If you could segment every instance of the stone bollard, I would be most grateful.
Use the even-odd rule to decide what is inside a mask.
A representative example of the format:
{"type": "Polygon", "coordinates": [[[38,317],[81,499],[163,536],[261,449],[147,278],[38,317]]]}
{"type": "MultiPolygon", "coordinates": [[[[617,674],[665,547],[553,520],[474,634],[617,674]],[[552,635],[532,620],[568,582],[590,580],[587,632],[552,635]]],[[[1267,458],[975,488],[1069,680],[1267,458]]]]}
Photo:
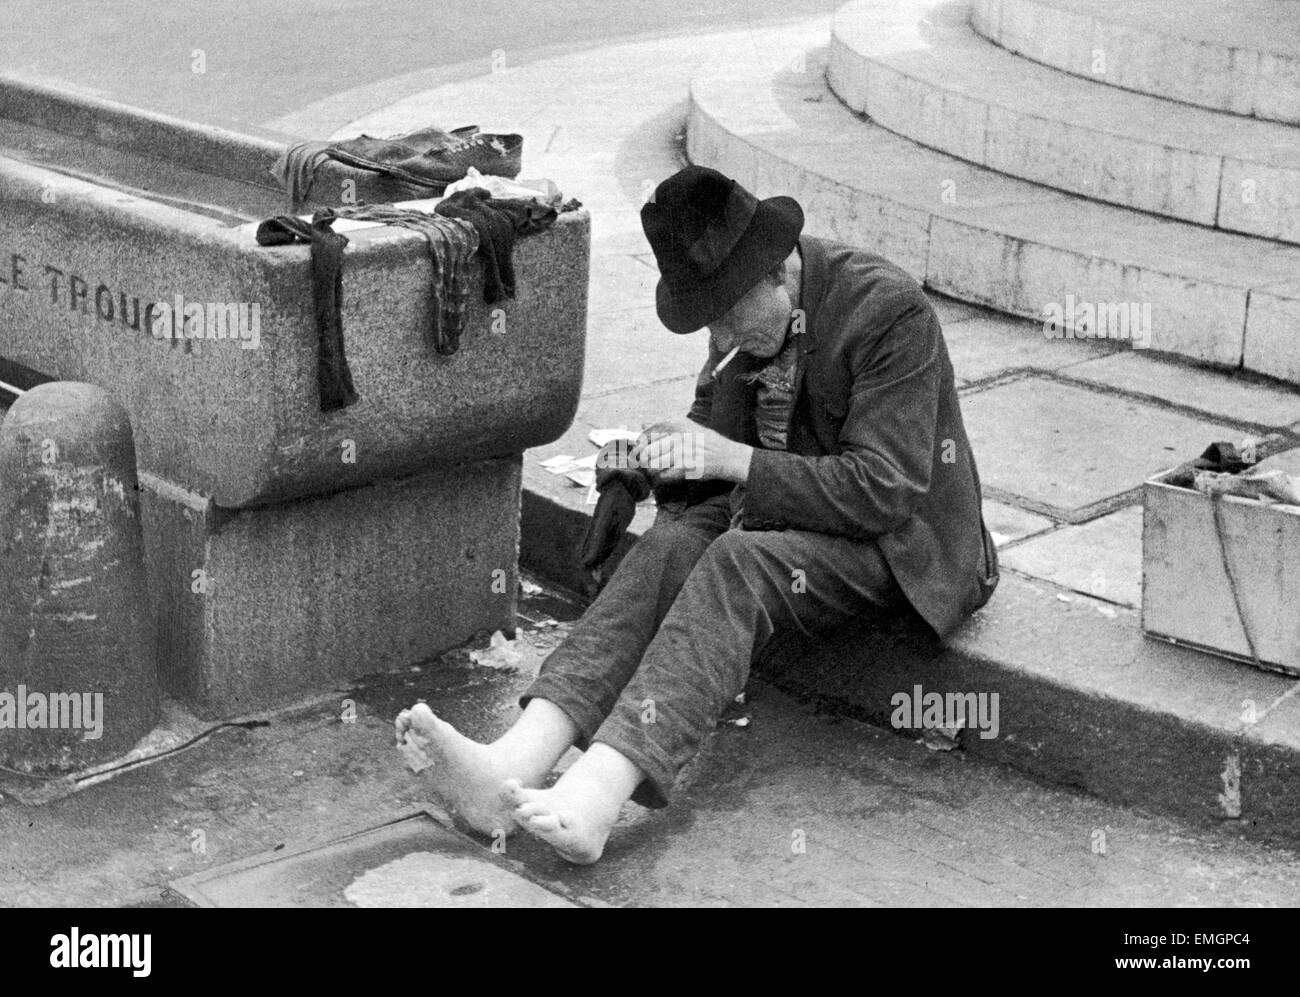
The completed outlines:
{"type": "Polygon", "coordinates": [[[52,382],[33,388],[16,401],[0,426],[0,763],[29,772],[68,772],[124,753],[156,723],[159,706],[156,641],[147,595],[133,437],[127,411],[102,389],[82,382],[52,382]]]}

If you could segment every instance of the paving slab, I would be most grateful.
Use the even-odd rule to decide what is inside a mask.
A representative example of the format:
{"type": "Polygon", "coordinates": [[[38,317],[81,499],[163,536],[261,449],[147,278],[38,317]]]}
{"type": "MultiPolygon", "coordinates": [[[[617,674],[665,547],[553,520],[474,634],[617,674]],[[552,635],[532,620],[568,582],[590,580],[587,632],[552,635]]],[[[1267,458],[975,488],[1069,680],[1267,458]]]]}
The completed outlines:
{"type": "Polygon", "coordinates": [[[653,307],[658,271],[630,253],[601,252],[593,257],[590,271],[588,309],[590,315],[613,311],[653,307]]]}
{"type": "Polygon", "coordinates": [[[1143,508],[1138,504],[1080,525],[1070,525],[1042,536],[1034,537],[999,554],[999,562],[1004,566],[1102,600],[1121,604],[1135,609],[1141,606],[1143,569],[1142,552],[1143,508]]]}
{"type": "Polygon", "coordinates": [[[1243,431],[1226,423],[1199,419],[1130,398],[1086,389],[1038,375],[1028,375],[1007,383],[964,394],[962,401],[963,416],[987,494],[1016,496],[1031,509],[1074,521],[1089,518],[1097,505],[1140,486],[1147,477],[1199,455],[1211,441],[1240,439],[1243,431]]]}
{"type": "Polygon", "coordinates": [[[1115,352],[1119,345],[1105,340],[1049,338],[1045,335],[1043,323],[996,315],[981,315],[944,325],[943,332],[956,376],[969,381],[978,381],[1011,369],[1029,367],[1052,370],[1073,366],[1115,352]]]}
{"type": "Polygon", "coordinates": [[[588,332],[582,394],[587,397],[605,394],[613,390],[633,389],[669,380],[689,377],[693,383],[707,359],[706,333],[691,335],[675,335],[662,325],[653,306],[653,291],[649,291],[639,307],[590,314],[587,320],[588,332]]]}
{"type": "Polygon", "coordinates": [[[1300,389],[1261,381],[1134,351],[1118,353],[1072,365],[1068,376],[1136,393],[1160,398],[1209,413],[1270,428],[1286,427],[1300,419],[1300,389]]]}
{"type": "Polygon", "coordinates": [[[1050,519],[995,500],[985,499],[982,506],[984,521],[997,546],[1001,547],[1007,544],[1053,528],[1056,524],[1050,519]]]}

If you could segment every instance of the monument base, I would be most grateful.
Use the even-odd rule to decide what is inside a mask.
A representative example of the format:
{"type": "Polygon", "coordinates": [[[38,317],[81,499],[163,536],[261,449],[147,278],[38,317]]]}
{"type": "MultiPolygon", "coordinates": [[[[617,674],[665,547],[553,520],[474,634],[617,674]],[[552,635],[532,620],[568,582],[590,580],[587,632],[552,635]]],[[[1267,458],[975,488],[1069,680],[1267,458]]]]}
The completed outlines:
{"type": "Polygon", "coordinates": [[[152,607],[158,621],[160,678],[164,690],[204,718],[228,717],[295,700],[360,674],[413,664],[463,642],[480,630],[513,630],[517,598],[521,457],[448,466],[416,476],[379,482],[317,498],[247,509],[228,509],[153,475],[141,474],[143,528],[152,607]]]}

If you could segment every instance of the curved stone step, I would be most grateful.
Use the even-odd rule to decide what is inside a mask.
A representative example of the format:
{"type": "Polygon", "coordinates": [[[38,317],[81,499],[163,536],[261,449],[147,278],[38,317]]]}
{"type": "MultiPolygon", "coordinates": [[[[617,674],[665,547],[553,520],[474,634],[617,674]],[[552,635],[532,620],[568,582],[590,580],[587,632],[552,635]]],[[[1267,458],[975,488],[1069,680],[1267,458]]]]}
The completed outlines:
{"type": "Polygon", "coordinates": [[[870,248],[892,259],[937,292],[1042,321],[1049,306],[1062,307],[1070,294],[1077,302],[1150,305],[1150,346],[1204,361],[1248,368],[1300,382],[1300,286],[1291,283],[1300,272],[1300,249],[1107,206],[996,173],[916,145],[851,113],[830,92],[824,79],[825,53],[811,53],[802,74],[788,69],[777,74],[751,64],[721,67],[692,81],[687,142],[689,159],[724,171],[763,196],[781,193],[796,197],[807,211],[809,231],[870,248]]]}
{"type": "Polygon", "coordinates": [[[1178,0],[1177,4],[1166,0],[971,0],[971,22],[982,35],[1009,50],[1052,67],[1110,85],[1240,115],[1300,124],[1300,6],[1292,0],[1178,0]]]}
{"type": "Polygon", "coordinates": [[[850,108],[913,141],[997,171],[1106,202],[1230,231],[1300,244],[1300,129],[1205,109],[1101,85],[1030,62],[987,42],[969,26],[965,0],[856,0],[840,9],[834,20],[828,77],[832,88],[850,108]]]}

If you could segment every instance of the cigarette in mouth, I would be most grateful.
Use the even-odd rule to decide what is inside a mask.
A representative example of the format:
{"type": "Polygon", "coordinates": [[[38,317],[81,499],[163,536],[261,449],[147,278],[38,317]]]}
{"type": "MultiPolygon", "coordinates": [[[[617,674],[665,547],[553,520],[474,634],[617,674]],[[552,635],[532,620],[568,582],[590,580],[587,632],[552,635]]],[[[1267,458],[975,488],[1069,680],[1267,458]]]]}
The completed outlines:
{"type": "Polygon", "coordinates": [[[737,354],[740,350],[740,346],[736,346],[728,353],[723,357],[715,367],[712,373],[712,377],[716,378],[721,371],[737,354]]]}

